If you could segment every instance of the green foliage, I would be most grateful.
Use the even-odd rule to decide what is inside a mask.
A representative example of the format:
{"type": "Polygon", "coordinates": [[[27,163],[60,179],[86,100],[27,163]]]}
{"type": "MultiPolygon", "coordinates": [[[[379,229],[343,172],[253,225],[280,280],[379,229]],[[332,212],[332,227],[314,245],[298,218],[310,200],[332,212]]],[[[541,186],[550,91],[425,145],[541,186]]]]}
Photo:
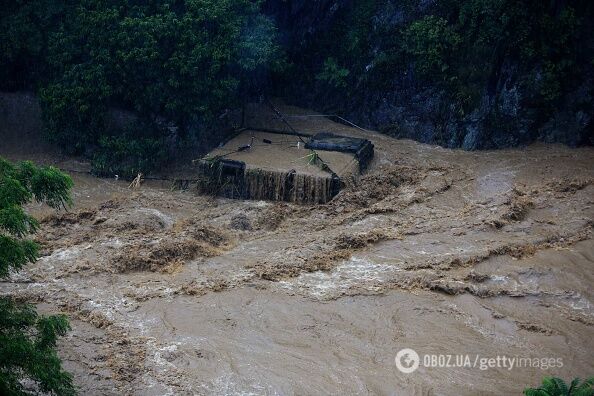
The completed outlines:
{"type": "Polygon", "coordinates": [[[31,305],[18,304],[3,296],[0,300],[0,363],[0,393],[4,395],[20,395],[29,394],[23,387],[22,380],[26,378],[35,382],[35,386],[42,392],[59,395],[72,395],[76,394],[71,375],[62,370],[60,360],[56,353],[55,349],[57,338],[64,335],[70,328],[67,318],[63,315],[40,317],[31,305]]]}
{"type": "Polygon", "coordinates": [[[33,195],[34,199],[39,203],[43,202],[55,209],[65,208],[72,204],[70,193],[70,189],[74,186],[71,178],[56,168],[51,166],[45,167],[38,167],[29,161],[25,161],[19,164],[15,176],[28,193],[33,195]]]}
{"type": "Polygon", "coordinates": [[[44,125],[50,141],[59,144],[67,154],[83,154],[86,148],[93,144],[104,130],[107,110],[107,99],[112,91],[106,81],[105,76],[99,68],[86,65],[80,65],[71,70],[67,70],[61,80],[49,84],[40,90],[40,95],[44,125]]]}
{"type": "Polygon", "coordinates": [[[316,75],[316,79],[324,82],[331,87],[336,88],[346,88],[347,84],[346,79],[350,73],[348,69],[340,67],[336,62],[334,58],[331,57],[326,59],[324,63],[323,70],[316,75]]]}
{"type": "MultiPolygon", "coordinates": [[[[62,315],[44,317],[37,314],[31,305],[19,304],[6,297],[0,297],[0,395],[21,395],[28,394],[23,386],[23,380],[31,380],[40,392],[62,395],[74,395],[75,391],[71,375],[62,370],[60,360],[55,351],[57,337],[64,335],[69,328],[67,318],[62,315]]],[[[70,190],[73,184],[71,178],[52,167],[38,167],[27,161],[15,166],[0,157],[0,277],[6,277],[11,272],[19,269],[28,262],[34,262],[38,255],[38,245],[32,241],[25,239],[26,235],[35,231],[38,225],[37,221],[23,210],[22,206],[33,201],[44,202],[54,208],[60,208],[71,204],[70,190]]]]}
{"type": "Polygon", "coordinates": [[[554,377],[545,377],[542,381],[542,385],[538,388],[527,388],[523,391],[525,396],[594,396],[594,377],[581,382],[579,378],[574,378],[568,386],[562,379],[554,377]]]}
{"type": "Polygon", "coordinates": [[[592,24],[594,7],[591,2],[520,0],[446,0],[426,2],[421,7],[417,1],[390,1],[362,0],[340,7],[330,27],[288,49],[293,64],[289,82],[294,81],[294,87],[316,87],[301,89],[320,102],[339,109],[357,102],[356,97],[377,96],[415,85],[421,88],[429,88],[445,97],[449,111],[463,118],[477,108],[486,95],[492,108],[496,108],[505,78],[513,78],[513,85],[521,88],[522,106],[529,107],[543,119],[563,106],[567,94],[574,91],[592,72],[592,24]],[[341,67],[348,68],[349,73],[339,74],[341,67]],[[335,84],[316,84],[332,80],[335,84]]]}
{"type": "MultiPolygon", "coordinates": [[[[173,141],[169,135],[134,134],[111,129],[108,108],[115,107],[134,112],[151,130],[163,125],[176,125],[177,140],[206,132],[226,110],[241,103],[267,85],[264,77],[272,70],[280,94],[302,93],[340,111],[356,97],[378,96],[414,85],[433,90],[448,103],[447,113],[465,117],[486,99],[495,110],[507,78],[520,90],[521,106],[529,107],[539,119],[548,119],[551,113],[567,104],[567,94],[576,90],[592,73],[592,40],[594,8],[589,1],[498,0],[443,0],[430,2],[382,0],[362,0],[340,3],[328,18],[322,18],[320,30],[312,35],[297,23],[286,28],[298,30],[300,36],[288,37],[287,59],[278,44],[276,26],[260,9],[262,1],[244,0],[74,0],[14,0],[0,6],[0,88],[34,88],[40,93],[45,127],[50,138],[71,154],[85,154],[103,161],[102,170],[111,169],[104,147],[122,146],[118,135],[138,141],[140,146],[151,146],[152,139],[173,141]]],[[[440,118],[441,108],[430,117],[440,118]]]]}
{"type": "Polygon", "coordinates": [[[378,8],[380,1],[376,0],[360,0],[354,3],[352,11],[346,15],[345,22],[340,28],[345,29],[345,38],[343,50],[350,56],[356,56],[367,50],[369,47],[372,29],[372,19],[378,8]]]}
{"type": "Polygon", "coordinates": [[[45,60],[49,34],[54,29],[58,22],[63,17],[64,7],[64,0],[14,0],[12,1],[2,1],[0,8],[0,87],[11,89],[22,89],[37,85],[41,81],[45,81],[49,70],[45,60]]]}
{"type": "MultiPolygon", "coordinates": [[[[115,136],[102,136],[99,140],[99,146],[95,153],[92,162],[92,170],[96,175],[103,176],[108,176],[116,174],[124,178],[134,178],[139,173],[146,173],[156,169],[160,165],[165,161],[166,155],[164,139],[155,132],[150,135],[156,137],[144,137],[140,131],[145,131],[142,123],[135,123],[128,127],[123,135],[115,136]]],[[[150,124],[145,127],[150,129],[150,124]]]]}
{"type": "MultiPolygon", "coordinates": [[[[34,76],[41,97],[44,122],[49,137],[71,154],[91,154],[103,136],[116,135],[122,131],[108,130],[107,114],[110,105],[133,111],[147,124],[174,124],[181,138],[200,127],[199,134],[226,109],[241,102],[241,94],[253,87],[252,79],[270,68],[278,68],[283,61],[276,43],[276,30],[271,20],[260,13],[260,2],[249,0],[168,0],[164,1],[92,0],[65,2],[54,2],[47,0],[17,1],[0,14],[0,27],[7,28],[0,33],[5,39],[6,52],[0,55],[0,65],[12,66],[8,80],[17,80],[22,70],[16,70],[22,57],[45,71],[43,76],[34,76]],[[35,41],[22,40],[28,34],[33,34],[35,41]],[[41,28],[37,26],[41,17],[43,24],[41,28]],[[44,46],[34,45],[38,39],[44,46]]],[[[135,136],[144,147],[154,136],[135,136]]],[[[103,138],[101,147],[115,145],[103,138]]]]}
{"type": "Polygon", "coordinates": [[[412,23],[406,30],[404,34],[404,45],[405,51],[411,55],[415,60],[415,67],[418,73],[425,78],[438,75],[444,80],[448,78],[450,66],[453,61],[453,57],[461,41],[459,34],[450,26],[446,20],[438,16],[430,15],[412,23]]]}
{"type": "Polygon", "coordinates": [[[36,220],[22,209],[22,205],[29,203],[34,199],[38,202],[44,202],[55,208],[64,207],[72,202],[69,193],[73,181],[54,167],[38,167],[27,161],[14,166],[0,157],[0,277],[7,276],[11,269],[17,270],[27,263],[35,260],[37,253],[37,246],[33,242],[22,239],[27,233],[35,232],[38,224],[36,220]]]}
{"type": "Polygon", "coordinates": [[[485,91],[490,95],[494,95],[502,67],[507,62],[518,66],[518,76],[532,76],[532,80],[526,79],[523,85],[533,96],[531,100],[535,106],[541,104],[542,110],[550,110],[562,99],[564,94],[577,86],[583,79],[584,68],[587,63],[585,45],[588,39],[587,29],[581,29],[590,10],[585,6],[581,17],[576,11],[577,4],[554,2],[547,6],[536,0],[468,0],[462,1],[448,0],[438,4],[431,15],[413,21],[404,30],[405,51],[423,79],[446,90],[462,112],[476,106],[481,93],[485,91]]]}

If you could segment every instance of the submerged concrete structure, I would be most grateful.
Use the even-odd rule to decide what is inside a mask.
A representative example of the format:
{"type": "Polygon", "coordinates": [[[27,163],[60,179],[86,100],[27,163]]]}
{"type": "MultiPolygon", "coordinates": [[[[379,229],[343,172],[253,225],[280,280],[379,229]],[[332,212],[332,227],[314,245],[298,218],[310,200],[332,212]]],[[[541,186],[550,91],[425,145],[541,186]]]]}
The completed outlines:
{"type": "Polygon", "coordinates": [[[356,177],[366,168],[373,157],[374,149],[373,145],[369,140],[342,136],[324,132],[315,134],[290,133],[267,130],[244,130],[239,132],[229,140],[198,161],[199,173],[198,190],[203,193],[222,196],[230,198],[287,201],[299,203],[326,203],[336,196],[344,185],[356,177]]]}

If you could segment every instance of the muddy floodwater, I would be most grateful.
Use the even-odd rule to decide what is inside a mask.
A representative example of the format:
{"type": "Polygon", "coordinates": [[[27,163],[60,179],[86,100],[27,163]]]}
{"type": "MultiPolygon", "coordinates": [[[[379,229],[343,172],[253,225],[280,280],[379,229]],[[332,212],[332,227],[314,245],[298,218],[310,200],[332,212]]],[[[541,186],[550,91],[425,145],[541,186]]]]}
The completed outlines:
{"type": "MultiPolygon", "coordinates": [[[[73,329],[59,344],[59,353],[84,395],[187,395],[191,394],[298,395],[345,394],[370,395],[520,395],[524,387],[537,385],[546,374],[567,378],[594,376],[594,149],[541,144],[502,151],[468,152],[439,148],[362,131],[319,119],[295,119],[298,129],[331,131],[373,140],[377,152],[369,170],[328,204],[311,206],[259,201],[239,201],[201,196],[192,191],[172,191],[167,183],[148,182],[131,191],[126,182],[73,173],[75,207],[65,213],[34,204],[28,209],[42,221],[36,238],[42,246],[42,258],[0,285],[0,291],[37,304],[44,313],[68,313],[73,329]],[[408,347],[420,354],[420,367],[410,375],[400,371],[394,362],[397,352],[408,347]],[[465,362],[457,355],[470,356],[472,367],[432,367],[424,355],[451,355],[450,365],[465,362]],[[528,358],[532,364],[525,367],[481,366],[482,358],[528,358]]],[[[86,169],[86,164],[53,156],[50,152],[13,142],[0,148],[0,154],[13,159],[29,158],[71,169],[86,169]]],[[[284,112],[300,113],[300,109],[285,107],[284,112]]]]}

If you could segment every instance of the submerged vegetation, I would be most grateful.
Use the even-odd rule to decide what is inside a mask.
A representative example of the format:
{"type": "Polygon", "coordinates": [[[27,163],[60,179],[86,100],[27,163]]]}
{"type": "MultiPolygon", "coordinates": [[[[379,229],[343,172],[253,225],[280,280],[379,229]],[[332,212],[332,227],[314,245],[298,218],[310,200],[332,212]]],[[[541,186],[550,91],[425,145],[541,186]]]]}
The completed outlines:
{"type": "MultiPolygon", "coordinates": [[[[61,369],[61,362],[55,351],[57,338],[64,335],[70,329],[66,315],[39,316],[32,305],[17,302],[9,297],[0,297],[0,395],[20,395],[39,392],[61,395],[74,395],[75,391],[72,380],[72,376],[61,369]]],[[[23,206],[33,200],[46,203],[57,210],[71,203],[70,192],[72,181],[68,176],[51,167],[36,167],[30,162],[24,162],[14,166],[0,157],[0,277],[4,278],[20,269],[27,263],[34,262],[38,256],[38,245],[25,237],[37,230],[38,222],[23,210],[23,206]]]]}

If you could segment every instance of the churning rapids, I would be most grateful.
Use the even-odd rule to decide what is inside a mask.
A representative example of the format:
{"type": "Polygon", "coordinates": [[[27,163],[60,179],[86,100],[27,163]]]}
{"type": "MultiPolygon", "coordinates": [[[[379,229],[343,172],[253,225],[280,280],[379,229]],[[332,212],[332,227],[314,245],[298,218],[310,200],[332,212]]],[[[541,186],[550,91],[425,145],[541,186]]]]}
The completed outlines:
{"type": "MultiPolygon", "coordinates": [[[[109,395],[220,394],[367,394],[430,395],[520,394],[525,385],[537,385],[543,376],[582,377],[594,374],[594,234],[594,149],[544,145],[503,151],[469,152],[445,149],[356,130],[320,118],[295,122],[298,129],[327,131],[372,139],[377,155],[363,178],[325,205],[309,206],[259,201],[238,201],[208,197],[147,183],[132,192],[125,182],[73,173],[75,208],[65,213],[34,205],[28,209],[42,220],[36,239],[43,245],[43,258],[0,285],[0,291],[37,304],[44,313],[67,312],[73,329],[60,343],[59,352],[83,394],[109,395]],[[454,354],[562,359],[562,368],[448,368],[422,367],[412,374],[400,373],[395,364],[395,354],[406,346],[421,354],[454,354]]],[[[53,156],[43,148],[20,144],[25,133],[14,140],[6,139],[0,154],[11,159],[32,159],[68,168],[87,166],[53,156]]],[[[301,109],[285,107],[286,112],[300,113],[301,109]]]]}

